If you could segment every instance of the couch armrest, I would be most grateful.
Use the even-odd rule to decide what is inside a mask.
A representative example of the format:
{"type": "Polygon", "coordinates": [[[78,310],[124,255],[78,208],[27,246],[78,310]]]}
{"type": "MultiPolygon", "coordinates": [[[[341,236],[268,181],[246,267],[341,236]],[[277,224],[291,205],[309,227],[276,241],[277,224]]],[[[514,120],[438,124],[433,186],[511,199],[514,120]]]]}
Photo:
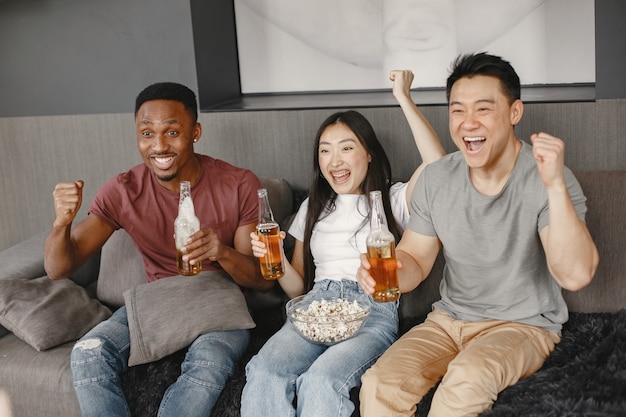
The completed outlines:
{"type": "MultiPolygon", "coordinates": [[[[32,237],[15,245],[0,251],[0,280],[23,279],[33,279],[45,275],[43,251],[44,243],[48,233],[46,232],[32,237]]],[[[10,333],[6,328],[0,325],[0,338],[10,333]]]]}
{"type": "Polygon", "coordinates": [[[44,252],[43,254],[44,245],[48,232],[43,232],[4,250],[0,251],[0,279],[34,279],[45,275],[44,264],[44,252]]]}
{"type": "MultiPolygon", "coordinates": [[[[49,232],[45,231],[0,252],[0,279],[34,279],[47,275],[44,268],[44,245],[49,232]]],[[[75,272],[69,278],[80,286],[86,287],[97,280],[100,261],[100,252],[98,252],[75,272]]]]}

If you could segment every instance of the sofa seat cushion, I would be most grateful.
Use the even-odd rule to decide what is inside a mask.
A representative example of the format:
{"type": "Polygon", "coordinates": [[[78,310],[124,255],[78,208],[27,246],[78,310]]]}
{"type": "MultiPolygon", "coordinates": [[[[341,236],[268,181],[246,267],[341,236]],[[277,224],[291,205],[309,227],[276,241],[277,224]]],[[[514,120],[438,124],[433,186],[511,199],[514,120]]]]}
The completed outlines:
{"type": "Polygon", "coordinates": [[[36,350],[18,338],[13,333],[0,339],[0,389],[5,391],[8,396],[12,406],[13,416],[20,417],[53,416],[80,417],[81,415],[73,385],[70,367],[70,353],[73,346],[73,341],[42,352],[36,350]]]}

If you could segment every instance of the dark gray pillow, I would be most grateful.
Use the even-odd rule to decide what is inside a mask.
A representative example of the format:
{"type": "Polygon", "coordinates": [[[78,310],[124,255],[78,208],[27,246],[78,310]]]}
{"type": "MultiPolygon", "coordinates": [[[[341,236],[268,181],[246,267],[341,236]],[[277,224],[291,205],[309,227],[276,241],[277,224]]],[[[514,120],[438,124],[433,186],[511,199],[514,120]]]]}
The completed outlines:
{"type": "Polygon", "coordinates": [[[0,324],[10,330],[19,338],[39,351],[45,350],[69,341],[77,340],[98,323],[110,317],[111,311],[95,299],[89,297],[85,289],[68,279],[53,281],[46,277],[42,277],[30,280],[0,280],[0,324]]]}
{"type": "Polygon", "coordinates": [[[199,335],[218,330],[248,329],[256,327],[247,309],[246,301],[239,287],[225,272],[206,271],[193,277],[178,276],[163,278],[150,283],[141,284],[124,292],[125,303],[127,310],[131,344],[130,348],[129,367],[155,361],[190,345],[199,335]]]}

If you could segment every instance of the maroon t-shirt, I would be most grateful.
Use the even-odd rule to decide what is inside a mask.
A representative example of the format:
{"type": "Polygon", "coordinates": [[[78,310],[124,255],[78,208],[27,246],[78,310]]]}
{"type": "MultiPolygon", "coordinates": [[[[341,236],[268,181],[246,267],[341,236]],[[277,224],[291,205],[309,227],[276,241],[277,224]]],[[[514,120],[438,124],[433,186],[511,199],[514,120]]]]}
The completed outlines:
{"type": "MultiPolygon", "coordinates": [[[[174,237],[174,221],[178,213],[179,193],[167,190],[160,185],[151,171],[143,163],[109,180],[97,193],[88,214],[97,216],[116,230],[122,227],[130,235],[142,255],[148,281],[152,281],[165,277],[178,275],[176,267],[176,253],[174,237]]],[[[203,155],[196,154],[201,164],[201,173],[198,181],[191,189],[196,215],[200,219],[201,228],[211,227],[219,237],[223,244],[233,247],[234,235],[238,227],[257,222],[258,210],[257,189],[261,188],[259,179],[249,170],[233,166],[226,162],[203,155]]],[[[221,270],[219,263],[206,260],[203,264],[203,270],[221,270]]]]}

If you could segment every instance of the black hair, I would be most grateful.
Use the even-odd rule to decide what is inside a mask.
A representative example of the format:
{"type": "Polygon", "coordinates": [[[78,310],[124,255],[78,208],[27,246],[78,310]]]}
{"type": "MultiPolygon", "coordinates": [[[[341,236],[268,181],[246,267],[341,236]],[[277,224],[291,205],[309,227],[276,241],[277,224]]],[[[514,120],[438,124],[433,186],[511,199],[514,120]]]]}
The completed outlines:
{"type": "Polygon", "coordinates": [[[197,122],[198,114],[196,95],[192,90],[182,84],[171,82],[159,82],[151,85],[147,87],[138,94],[135,104],[135,117],[139,109],[145,102],[155,100],[170,100],[182,103],[191,116],[194,123],[197,122]]]}
{"type": "Polygon", "coordinates": [[[319,164],[319,142],[322,135],[329,126],[340,123],[349,128],[355,135],[371,157],[366,176],[361,186],[361,192],[369,198],[369,191],[382,190],[383,204],[389,228],[398,242],[402,232],[393,215],[389,195],[389,190],[392,184],[391,165],[383,147],[368,120],[360,113],[353,110],[331,114],[319,127],[313,146],[313,175],[308,194],[309,200],[305,226],[304,241],[304,267],[305,291],[311,290],[314,282],[315,269],[310,248],[310,241],[314,227],[326,210],[330,211],[334,210],[337,195],[322,174],[319,164]]]}
{"type": "Polygon", "coordinates": [[[483,75],[496,77],[500,80],[503,92],[509,100],[509,104],[521,98],[521,91],[520,80],[516,72],[509,62],[498,56],[491,55],[484,52],[479,53],[459,55],[453,63],[451,71],[446,84],[446,97],[449,104],[451,89],[455,82],[462,78],[466,77],[470,78],[476,75],[483,75]]]}

